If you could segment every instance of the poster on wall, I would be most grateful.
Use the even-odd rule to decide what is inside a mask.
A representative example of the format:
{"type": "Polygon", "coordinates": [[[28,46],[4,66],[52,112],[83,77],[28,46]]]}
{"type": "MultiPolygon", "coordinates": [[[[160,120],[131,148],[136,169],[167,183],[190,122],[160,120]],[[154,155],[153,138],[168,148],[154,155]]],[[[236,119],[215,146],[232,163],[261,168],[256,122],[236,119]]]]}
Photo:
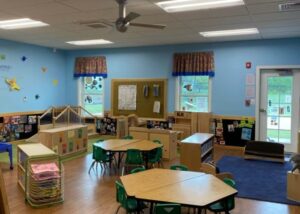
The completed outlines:
{"type": "Polygon", "coordinates": [[[136,110],[136,101],[137,89],[137,85],[120,85],[118,88],[118,109],[121,110],[136,110]]]}
{"type": "Polygon", "coordinates": [[[30,116],[28,116],[28,124],[36,124],[36,116],[34,115],[30,116]]]}

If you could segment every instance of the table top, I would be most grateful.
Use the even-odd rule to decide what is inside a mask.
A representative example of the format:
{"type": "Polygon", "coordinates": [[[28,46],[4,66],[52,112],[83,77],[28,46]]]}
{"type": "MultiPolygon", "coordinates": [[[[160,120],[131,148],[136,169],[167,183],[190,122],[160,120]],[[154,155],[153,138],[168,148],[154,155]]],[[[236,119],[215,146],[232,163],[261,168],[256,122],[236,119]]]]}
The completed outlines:
{"type": "Polygon", "coordinates": [[[111,140],[107,140],[93,144],[95,145],[102,148],[102,149],[107,150],[109,151],[114,149],[115,148],[116,148],[129,144],[139,141],[140,140],[136,140],[114,139],[109,139],[111,140]]]}
{"type": "Polygon", "coordinates": [[[132,140],[118,139],[111,139],[113,140],[108,140],[101,142],[95,144],[95,145],[100,147],[105,150],[109,151],[118,152],[124,152],[128,150],[129,149],[137,149],[143,151],[150,151],[156,148],[163,146],[163,145],[155,143],[149,140],[142,140],[136,139],[132,140]]]}
{"type": "Polygon", "coordinates": [[[185,180],[181,182],[175,184],[162,187],[154,190],[139,193],[135,196],[138,198],[151,201],[156,201],[173,203],[177,203],[186,205],[190,205],[200,207],[204,207],[232,195],[236,194],[238,190],[236,190],[214,176],[209,174],[205,174],[204,176],[197,177],[190,179],[185,180]]]}
{"type": "Polygon", "coordinates": [[[213,134],[205,133],[196,133],[192,135],[187,138],[183,139],[181,142],[181,143],[198,144],[202,144],[209,140],[214,136],[213,134]]]}
{"type": "Polygon", "coordinates": [[[198,172],[179,171],[164,169],[155,169],[124,176],[120,177],[123,184],[128,195],[133,196],[139,199],[158,202],[176,203],[200,207],[204,207],[210,204],[237,193],[237,191],[219,179],[212,175],[198,172]]]}
{"type": "Polygon", "coordinates": [[[46,155],[55,155],[56,153],[47,147],[40,143],[36,143],[32,144],[26,144],[18,145],[18,149],[22,151],[29,157],[34,157],[46,155]]]}
{"type": "Polygon", "coordinates": [[[131,196],[135,196],[141,192],[147,191],[160,188],[168,185],[173,184],[189,179],[196,177],[203,176],[204,174],[205,173],[186,171],[180,171],[165,169],[159,169],[155,168],[138,173],[121,176],[120,178],[126,190],[127,195],[131,196]]]}

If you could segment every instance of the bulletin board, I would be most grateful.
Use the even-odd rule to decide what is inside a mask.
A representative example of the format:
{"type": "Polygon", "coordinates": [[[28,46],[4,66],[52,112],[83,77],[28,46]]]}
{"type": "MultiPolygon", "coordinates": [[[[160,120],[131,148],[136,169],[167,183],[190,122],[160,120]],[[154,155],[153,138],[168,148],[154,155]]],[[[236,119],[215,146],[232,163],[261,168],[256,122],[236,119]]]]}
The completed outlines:
{"type": "Polygon", "coordinates": [[[111,86],[111,112],[113,116],[127,115],[131,114],[135,114],[139,117],[143,118],[164,119],[167,117],[167,113],[166,109],[167,105],[167,79],[112,79],[111,86]],[[124,101],[119,99],[126,99],[126,93],[129,93],[127,97],[133,96],[132,101],[128,107],[119,103],[124,101]],[[120,98],[119,93],[123,94],[120,98]],[[123,93],[125,89],[128,92],[123,93]]]}
{"type": "MultiPolygon", "coordinates": [[[[238,146],[242,147],[245,146],[248,141],[256,139],[255,138],[255,123],[250,124],[249,125],[248,120],[242,119],[238,119],[225,118],[221,119],[213,119],[213,126],[215,127],[214,132],[216,138],[216,142],[219,144],[223,144],[233,146],[238,146]],[[243,121],[247,122],[243,126],[243,121]]],[[[251,121],[255,121],[252,118],[251,121]]]]}

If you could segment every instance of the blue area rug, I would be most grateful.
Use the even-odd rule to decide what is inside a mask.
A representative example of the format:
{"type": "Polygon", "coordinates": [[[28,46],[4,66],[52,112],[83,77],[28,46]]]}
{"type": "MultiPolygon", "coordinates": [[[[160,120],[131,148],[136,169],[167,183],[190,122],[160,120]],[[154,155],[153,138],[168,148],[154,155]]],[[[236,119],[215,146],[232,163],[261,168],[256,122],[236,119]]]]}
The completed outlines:
{"type": "Polygon", "coordinates": [[[216,163],[221,172],[228,172],[232,173],[236,182],[236,187],[238,191],[238,197],[258,200],[274,202],[286,204],[296,205],[300,206],[300,203],[295,202],[287,199],[286,194],[287,171],[291,170],[292,166],[289,162],[281,163],[270,162],[266,161],[250,160],[245,160],[239,157],[225,156],[216,163]]]}

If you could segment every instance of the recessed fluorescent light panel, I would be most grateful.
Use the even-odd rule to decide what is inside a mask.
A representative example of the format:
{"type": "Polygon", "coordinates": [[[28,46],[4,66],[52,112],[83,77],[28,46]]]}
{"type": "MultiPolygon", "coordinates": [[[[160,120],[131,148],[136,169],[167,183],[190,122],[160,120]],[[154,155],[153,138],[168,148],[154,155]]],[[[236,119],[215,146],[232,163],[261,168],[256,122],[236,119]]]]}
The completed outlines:
{"type": "Polygon", "coordinates": [[[215,37],[232,36],[247,35],[254,34],[258,34],[259,32],[257,28],[248,28],[246,29],[240,29],[228,30],[214,31],[200,32],[199,34],[203,36],[204,37],[215,37]]]}
{"type": "Polygon", "coordinates": [[[70,41],[66,42],[66,43],[79,46],[92,45],[97,45],[110,44],[114,42],[112,42],[107,40],[101,39],[97,39],[93,40],[84,40],[74,41],[70,41]]]}
{"type": "Polygon", "coordinates": [[[243,5],[245,4],[243,0],[171,0],[167,1],[157,2],[156,4],[167,12],[169,13],[178,12],[188,11],[199,10],[211,9],[215,8],[230,7],[234,6],[243,5]]]}
{"type": "Polygon", "coordinates": [[[3,29],[9,30],[18,29],[30,28],[39,27],[48,26],[48,24],[43,22],[34,20],[27,18],[24,18],[20,19],[16,19],[0,21],[0,28],[3,29]]]}

